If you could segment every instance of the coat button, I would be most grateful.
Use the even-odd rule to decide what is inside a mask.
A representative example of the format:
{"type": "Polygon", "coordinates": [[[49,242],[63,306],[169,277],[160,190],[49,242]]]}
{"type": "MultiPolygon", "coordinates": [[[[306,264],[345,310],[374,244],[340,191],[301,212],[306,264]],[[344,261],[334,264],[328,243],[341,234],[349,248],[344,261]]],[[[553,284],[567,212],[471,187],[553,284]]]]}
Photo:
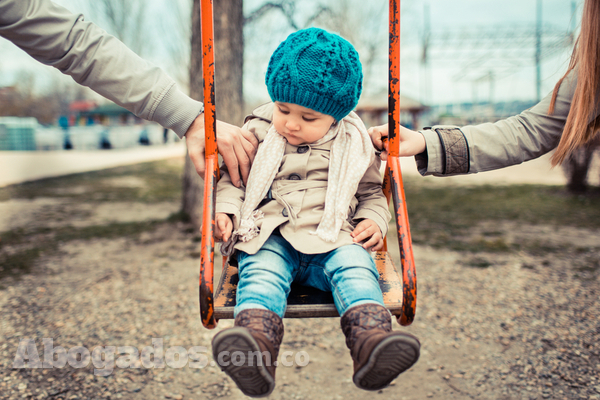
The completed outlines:
{"type": "Polygon", "coordinates": [[[301,146],[297,148],[297,153],[302,154],[306,153],[308,151],[309,147],[310,146],[301,146]]]}
{"type": "Polygon", "coordinates": [[[296,173],[292,173],[294,174],[289,175],[288,179],[291,180],[300,180],[302,179],[300,175],[296,173]]]}
{"type": "Polygon", "coordinates": [[[288,217],[288,212],[286,208],[285,207],[282,211],[282,214],[284,217],[288,217]]]}

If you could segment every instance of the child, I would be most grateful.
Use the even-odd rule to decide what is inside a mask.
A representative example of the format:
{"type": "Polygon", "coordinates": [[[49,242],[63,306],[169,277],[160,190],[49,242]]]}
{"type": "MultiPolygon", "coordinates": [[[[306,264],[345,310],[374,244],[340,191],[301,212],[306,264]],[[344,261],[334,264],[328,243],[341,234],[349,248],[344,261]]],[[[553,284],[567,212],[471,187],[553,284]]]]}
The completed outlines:
{"type": "Polygon", "coordinates": [[[315,28],[309,28],[292,34],[277,48],[271,58],[266,75],[266,82],[272,102],[257,108],[243,126],[257,136],[259,145],[246,188],[235,188],[225,168],[217,189],[216,237],[225,241],[221,252],[237,257],[239,277],[234,327],[220,332],[213,338],[213,356],[246,396],[262,397],[271,393],[275,385],[275,366],[284,330],[282,322],[292,281],[333,293],[334,301],[341,318],[341,326],[354,363],[354,382],[360,389],[380,390],[417,361],[420,349],[419,341],[412,335],[392,331],[390,312],[384,307],[375,264],[367,249],[377,250],[382,247],[390,218],[387,202],[381,188],[380,164],[363,123],[353,111],[358,102],[362,87],[362,72],[358,54],[351,44],[337,35],[315,28]],[[234,362],[230,356],[238,350],[246,356],[244,363],[234,362]],[[257,363],[249,354],[262,354],[257,363]]]}

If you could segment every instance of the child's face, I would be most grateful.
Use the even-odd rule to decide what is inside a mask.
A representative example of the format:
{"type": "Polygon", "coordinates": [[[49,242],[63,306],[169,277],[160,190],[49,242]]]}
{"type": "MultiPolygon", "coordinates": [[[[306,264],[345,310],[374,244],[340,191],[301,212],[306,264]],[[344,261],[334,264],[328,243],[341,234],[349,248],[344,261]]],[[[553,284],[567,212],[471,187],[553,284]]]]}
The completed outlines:
{"type": "Polygon", "coordinates": [[[322,138],[329,130],[332,124],[335,122],[333,117],[293,103],[275,102],[275,107],[273,115],[273,123],[277,132],[286,138],[289,143],[296,146],[313,143],[322,138]]]}

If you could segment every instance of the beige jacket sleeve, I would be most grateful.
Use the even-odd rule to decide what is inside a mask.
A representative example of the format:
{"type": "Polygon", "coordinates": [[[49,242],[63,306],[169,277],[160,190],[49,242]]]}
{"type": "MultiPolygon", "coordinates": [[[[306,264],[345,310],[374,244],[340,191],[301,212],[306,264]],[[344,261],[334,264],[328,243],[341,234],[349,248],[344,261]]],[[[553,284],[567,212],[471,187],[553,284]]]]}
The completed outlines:
{"type": "Polygon", "coordinates": [[[358,203],[353,219],[356,222],[365,219],[372,219],[379,227],[383,237],[387,235],[388,228],[391,217],[387,200],[382,190],[382,178],[380,170],[381,162],[379,157],[375,157],[359,184],[356,196],[358,203]]]}
{"type": "Polygon", "coordinates": [[[0,35],[12,42],[41,63],[55,67],[63,73],[71,76],[77,83],[89,87],[103,96],[126,108],[141,118],[156,122],[167,128],[172,129],[181,138],[202,109],[202,103],[192,100],[179,89],[174,81],[159,68],[142,59],[117,39],[92,23],[84,21],[83,15],[74,15],[66,9],[48,0],[0,0],[0,35]]]}
{"type": "Polygon", "coordinates": [[[232,182],[226,166],[223,162],[220,171],[221,175],[217,185],[215,212],[228,214],[232,218],[233,226],[233,230],[239,229],[241,210],[245,197],[245,187],[236,187],[232,182]]]}
{"type": "MultiPolygon", "coordinates": [[[[548,116],[548,110],[552,96],[552,92],[535,106],[518,115],[495,122],[463,127],[453,133],[448,130],[429,130],[421,131],[426,141],[426,153],[416,156],[419,172],[423,175],[431,175],[444,176],[457,174],[474,173],[497,169],[521,163],[541,156],[553,150],[558,144],[569,112],[576,83],[576,71],[572,71],[561,84],[558,93],[554,113],[548,116]],[[459,165],[449,173],[447,169],[447,165],[459,165]],[[466,157],[469,162],[461,162],[460,157],[466,157]]],[[[592,118],[600,114],[598,108],[592,118]]]]}

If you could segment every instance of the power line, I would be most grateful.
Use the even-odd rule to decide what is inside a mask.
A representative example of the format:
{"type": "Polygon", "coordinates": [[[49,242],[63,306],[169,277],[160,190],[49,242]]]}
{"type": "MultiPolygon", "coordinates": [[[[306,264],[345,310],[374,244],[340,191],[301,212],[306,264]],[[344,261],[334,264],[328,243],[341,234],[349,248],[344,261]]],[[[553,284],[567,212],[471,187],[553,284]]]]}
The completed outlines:
{"type": "MultiPolygon", "coordinates": [[[[573,25],[567,30],[548,24],[543,24],[542,15],[542,0],[537,0],[536,19],[535,25],[517,24],[474,27],[451,28],[439,30],[430,30],[429,9],[425,8],[424,23],[425,28],[422,40],[422,53],[421,62],[425,76],[430,76],[427,71],[432,63],[446,62],[459,70],[453,75],[456,81],[469,81],[475,83],[490,80],[490,97],[493,97],[494,80],[505,77],[533,64],[536,69],[536,97],[540,101],[541,83],[541,65],[542,61],[572,47],[574,43],[575,29],[573,25]]],[[[572,5],[573,15],[576,7],[573,1],[572,5]]]]}

